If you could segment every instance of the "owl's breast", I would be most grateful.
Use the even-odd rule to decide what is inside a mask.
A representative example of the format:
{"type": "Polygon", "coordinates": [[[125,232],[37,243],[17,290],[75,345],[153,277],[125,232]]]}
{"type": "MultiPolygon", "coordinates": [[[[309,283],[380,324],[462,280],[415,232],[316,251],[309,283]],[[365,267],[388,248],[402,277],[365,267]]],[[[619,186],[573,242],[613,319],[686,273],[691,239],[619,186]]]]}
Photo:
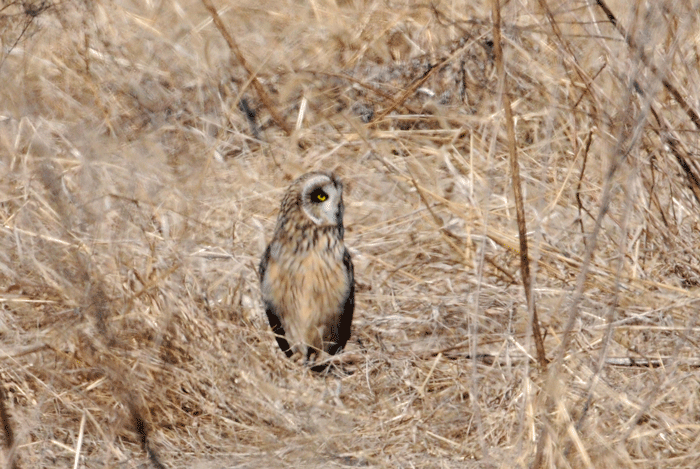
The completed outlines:
{"type": "Polygon", "coordinates": [[[318,245],[311,249],[293,254],[281,249],[277,251],[278,257],[272,256],[265,282],[282,288],[267,288],[267,293],[271,295],[274,304],[278,305],[286,322],[299,322],[298,326],[314,327],[323,323],[337,320],[341,304],[347,296],[350,289],[350,279],[342,260],[342,245],[338,244],[334,250],[327,245],[318,245]]]}

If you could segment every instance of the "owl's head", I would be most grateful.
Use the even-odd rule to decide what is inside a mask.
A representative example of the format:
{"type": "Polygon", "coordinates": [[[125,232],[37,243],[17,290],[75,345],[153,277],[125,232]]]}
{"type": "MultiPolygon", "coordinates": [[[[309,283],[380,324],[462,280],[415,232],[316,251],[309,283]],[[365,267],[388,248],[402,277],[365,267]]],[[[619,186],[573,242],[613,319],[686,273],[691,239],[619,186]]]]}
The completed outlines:
{"type": "Polygon", "coordinates": [[[332,225],[337,226],[342,230],[344,208],[342,196],[343,187],[342,182],[329,172],[315,172],[305,174],[295,181],[300,189],[299,194],[300,199],[299,202],[305,215],[315,224],[319,226],[325,226],[332,225]]]}
{"type": "Polygon", "coordinates": [[[282,201],[275,231],[275,238],[282,238],[295,239],[300,230],[323,228],[334,228],[335,235],[342,241],[344,234],[343,220],[344,208],[342,197],[343,184],[332,172],[311,172],[303,175],[294,180],[287,190],[282,201]]]}
{"type": "Polygon", "coordinates": [[[326,227],[332,226],[338,228],[341,240],[343,236],[343,217],[344,209],[342,197],[343,184],[331,172],[312,172],[303,175],[296,179],[290,186],[283,199],[278,220],[278,230],[285,232],[291,229],[298,229],[303,226],[326,227]]]}

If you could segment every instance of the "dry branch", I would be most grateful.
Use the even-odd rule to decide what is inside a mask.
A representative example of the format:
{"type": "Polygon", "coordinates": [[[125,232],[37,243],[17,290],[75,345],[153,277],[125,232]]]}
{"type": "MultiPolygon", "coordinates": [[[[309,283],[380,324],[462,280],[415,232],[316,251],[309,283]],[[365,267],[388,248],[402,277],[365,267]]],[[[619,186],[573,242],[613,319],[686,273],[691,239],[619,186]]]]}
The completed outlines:
{"type": "MultiPolygon", "coordinates": [[[[634,37],[622,26],[604,0],[596,0],[597,4],[603,11],[607,17],[629,46],[641,60],[661,82],[666,90],[671,94],[695,126],[700,132],[700,117],[683,95],[669,80],[649,59],[644,51],[637,43],[634,37]]],[[[693,193],[696,200],[700,205],[700,177],[697,166],[693,163],[687,152],[680,150],[681,140],[672,136],[674,132],[665,122],[661,122],[658,114],[651,105],[652,111],[656,118],[657,122],[661,125],[665,132],[660,136],[670,148],[684,172],[689,187],[693,193]]],[[[657,134],[661,133],[656,129],[657,134]]]]}
{"type": "Polygon", "coordinates": [[[249,79],[258,96],[276,124],[289,136],[292,132],[292,130],[278,111],[272,100],[259,81],[254,71],[248,64],[240,49],[221,19],[216,8],[210,0],[201,0],[204,5],[210,13],[215,25],[225,40],[236,59],[246,71],[249,79]]]}
{"type": "Polygon", "coordinates": [[[514,125],[507,78],[505,71],[501,42],[500,7],[498,0],[492,0],[493,29],[494,41],[494,53],[502,92],[500,96],[505,115],[510,168],[517,218],[519,241],[520,266],[526,301],[532,318],[530,322],[536,349],[538,361],[541,371],[545,371],[548,362],[534,298],[532,297],[533,281],[530,274],[527,234],[521,184],[514,125]]]}
{"type": "Polygon", "coordinates": [[[627,32],[625,28],[621,25],[612,11],[604,0],[596,0],[597,5],[602,9],[606,16],[631,48],[640,58],[644,64],[651,70],[653,74],[659,78],[666,89],[680,105],[689,118],[695,125],[696,129],[700,131],[700,117],[697,113],[678,90],[653,63],[651,63],[643,49],[639,47],[634,37],[627,32]]]}

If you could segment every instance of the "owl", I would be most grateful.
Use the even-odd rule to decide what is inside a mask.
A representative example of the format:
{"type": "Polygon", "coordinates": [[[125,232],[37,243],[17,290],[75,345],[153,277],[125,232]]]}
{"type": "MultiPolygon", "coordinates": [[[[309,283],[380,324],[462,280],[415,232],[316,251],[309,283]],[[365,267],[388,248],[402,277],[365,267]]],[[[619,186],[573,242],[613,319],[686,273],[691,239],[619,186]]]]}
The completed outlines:
{"type": "Polygon", "coordinates": [[[283,197],[273,237],[262,257],[259,266],[262,297],[268,320],[279,346],[288,357],[294,357],[312,364],[323,352],[333,355],[341,351],[349,339],[354,308],[354,270],[350,254],[344,244],[342,184],[331,172],[310,172],[294,180],[283,197]]]}

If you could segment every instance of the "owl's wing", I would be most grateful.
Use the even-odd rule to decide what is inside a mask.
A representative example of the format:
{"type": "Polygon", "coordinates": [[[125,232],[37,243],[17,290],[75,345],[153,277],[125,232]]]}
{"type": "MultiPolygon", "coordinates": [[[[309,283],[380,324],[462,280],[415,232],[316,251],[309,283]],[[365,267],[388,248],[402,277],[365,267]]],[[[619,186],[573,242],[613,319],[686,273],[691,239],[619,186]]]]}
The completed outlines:
{"type": "Polygon", "coordinates": [[[337,329],[334,334],[337,339],[328,349],[328,353],[334,355],[342,350],[351,336],[351,327],[355,305],[354,296],[355,291],[354,286],[354,267],[349,253],[346,248],[343,255],[343,264],[346,271],[346,277],[349,284],[348,292],[346,296],[340,304],[340,317],[337,325],[337,329]]]}
{"type": "Polygon", "coordinates": [[[282,326],[281,320],[272,301],[266,295],[264,286],[265,280],[265,276],[270,258],[270,253],[271,247],[269,244],[262,257],[258,268],[258,272],[260,279],[263,300],[266,314],[271,328],[274,334],[280,349],[290,358],[293,354],[285,337],[285,332],[282,326]]]}

